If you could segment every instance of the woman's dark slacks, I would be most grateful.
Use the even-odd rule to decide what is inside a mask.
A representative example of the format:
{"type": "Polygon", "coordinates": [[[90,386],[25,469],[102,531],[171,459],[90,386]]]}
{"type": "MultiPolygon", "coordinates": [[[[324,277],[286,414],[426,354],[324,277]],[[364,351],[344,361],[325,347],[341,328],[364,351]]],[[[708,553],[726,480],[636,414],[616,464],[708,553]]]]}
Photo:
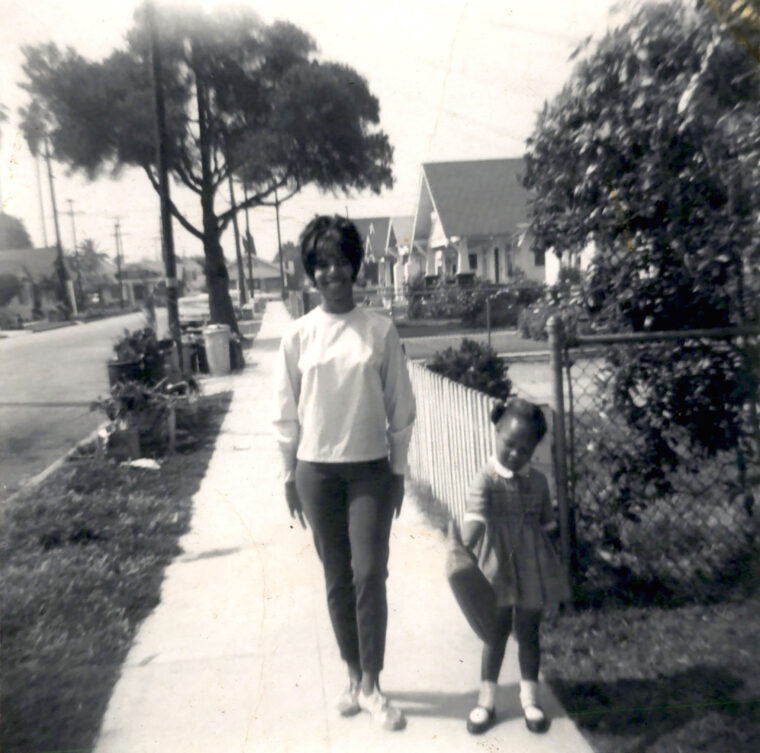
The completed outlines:
{"type": "Polygon", "coordinates": [[[303,510],[312,529],[316,547],[324,568],[328,609],[342,659],[371,673],[379,673],[383,667],[387,622],[386,582],[390,532],[394,509],[390,498],[391,474],[388,459],[351,463],[315,463],[298,460],[295,479],[303,510]]]}

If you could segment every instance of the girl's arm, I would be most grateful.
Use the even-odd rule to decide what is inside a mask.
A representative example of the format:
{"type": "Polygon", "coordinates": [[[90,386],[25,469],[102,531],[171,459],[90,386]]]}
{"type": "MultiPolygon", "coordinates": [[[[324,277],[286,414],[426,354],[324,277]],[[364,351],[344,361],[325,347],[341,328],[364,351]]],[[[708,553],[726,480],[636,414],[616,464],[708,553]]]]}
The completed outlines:
{"type": "Polygon", "coordinates": [[[468,490],[466,505],[462,528],[462,540],[467,549],[473,549],[484,534],[488,518],[490,497],[488,477],[488,468],[482,468],[473,479],[468,490]]]}
{"type": "Polygon", "coordinates": [[[472,550],[476,545],[482,536],[485,530],[485,525],[482,521],[465,519],[462,528],[462,542],[466,548],[472,550]]]}
{"type": "Polygon", "coordinates": [[[540,521],[542,528],[546,533],[550,533],[556,530],[558,525],[552,504],[547,479],[542,476],[543,483],[541,490],[542,504],[540,521]]]}

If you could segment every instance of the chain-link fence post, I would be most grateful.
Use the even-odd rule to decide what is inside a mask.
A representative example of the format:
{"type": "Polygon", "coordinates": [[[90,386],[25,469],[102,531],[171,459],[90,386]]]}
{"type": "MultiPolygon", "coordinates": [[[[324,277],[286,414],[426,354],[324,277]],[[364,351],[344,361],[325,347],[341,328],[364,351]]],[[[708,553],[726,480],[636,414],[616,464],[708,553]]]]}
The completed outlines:
{"type": "Polygon", "coordinates": [[[550,368],[552,376],[552,398],[554,414],[554,435],[553,439],[556,489],[556,493],[559,511],[561,555],[568,578],[572,583],[571,523],[568,497],[567,476],[567,460],[565,442],[565,410],[563,388],[562,361],[562,352],[564,335],[561,318],[554,315],[547,320],[547,328],[550,350],[550,368]]]}

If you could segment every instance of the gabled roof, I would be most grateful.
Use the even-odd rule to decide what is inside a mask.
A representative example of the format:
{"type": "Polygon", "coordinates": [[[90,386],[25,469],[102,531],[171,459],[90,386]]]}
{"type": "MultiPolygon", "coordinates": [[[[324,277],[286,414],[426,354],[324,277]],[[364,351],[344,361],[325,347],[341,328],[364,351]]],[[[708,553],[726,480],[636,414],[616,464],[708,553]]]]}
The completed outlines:
{"type": "Polygon", "coordinates": [[[448,238],[478,235],[493,235],[517,231],[519,225],[525,222],[528,200],[531,194],[522,186],[521,176],[524,171],[524,163],[522,158],[423,163],[423,184],[426,183],[444,233],[448,238]]]}
{"type": "Polygon", "coordinates": [[[165,274],[164,264],[150,260],[142,260],[135,262],[128,262],[124,264],[121,275],[122,279],[129,280],[138,281],[142,280],[147,281],[154,281],[165,274]]]}
{"type": "Polygon", "coordinates": [[[391,218],[391,231],[398,246],[411,246],[414,217],[410,216],[398,216],[391,218]]]}
{"type": "MultiPolygon", "coordinates": [[[[270,262],[257,256],[251,256],[251,263],[254,278],[280,278],[280,273],[279,263],[270,262]]],[[[226,262],[228,276],[230,281],[237,281],[238,277],[237,259],[226,262]]],[[[243,258],[244,277],[247,278],[248,274],[248,263],[247,256],[243,258]]]]}
{"type": "Polygon", "coordinates": [[[0,251],[0,274],[11,274],[20,279],[32,279],[35,283],[44,278],[53,278],[56,273],[55,266],[56,248],[25,248],[0,251]]]}
{"type": "Polygon", "coordinates": [[[389,243],[390,233],[390,217],[387,216],[383,217],[376,217],[355,219],[351,217],[351,220],[357,227],[364,243],[364,249],[365,259],[379,259],[386,255],[389,243]]]}

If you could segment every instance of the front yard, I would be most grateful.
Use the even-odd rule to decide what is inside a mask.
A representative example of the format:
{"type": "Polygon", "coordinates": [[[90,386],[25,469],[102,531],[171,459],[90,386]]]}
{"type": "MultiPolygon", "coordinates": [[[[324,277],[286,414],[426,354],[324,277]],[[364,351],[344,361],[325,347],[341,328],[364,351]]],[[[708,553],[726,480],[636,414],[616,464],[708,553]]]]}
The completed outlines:
{"type": "Polygon", "coordinates": [[[760,591],[757,587],[760,572],[747,572],[747,584],[719,603],[682,606],[676,608],[607,606],[552,616],[542,627],[542,664],[544,674],[566,709],[597,753],[754,753],[760,749],[760,591]]]}

